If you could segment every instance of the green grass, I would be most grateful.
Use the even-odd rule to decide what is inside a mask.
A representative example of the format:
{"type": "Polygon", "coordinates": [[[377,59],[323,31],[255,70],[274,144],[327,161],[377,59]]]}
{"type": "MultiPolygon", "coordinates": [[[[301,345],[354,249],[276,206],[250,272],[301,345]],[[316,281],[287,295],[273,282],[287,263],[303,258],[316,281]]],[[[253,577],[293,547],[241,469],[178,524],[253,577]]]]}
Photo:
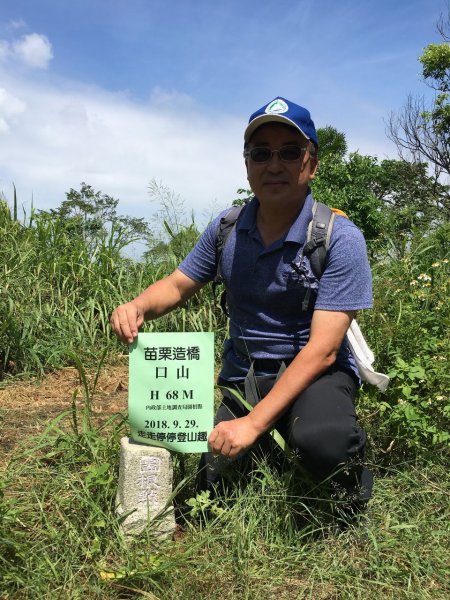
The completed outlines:
{"type": "MultiPolygon", "coordinates": [[[[111,357],[124,349],[112,333],[109,324],[109,315],[116,306],[133,298],[143,289],[176,268],[181,259],[168,248],[159,263],[133,261],[121,255],[116,230],[100,231],[96,237],[86,238],[74,228],[74,222],[44,213],[33,213],[27,222],[22,223],[13,217],[13,212],[0,198],[0,339],[0,380],[10,375],[43,373],[49,370],[73,364],[72,355],[78,355],[86,365],[97,364],[98,356],[106,348],[111,357]]],[[[222,341],[225,334],[226,322],[208,288],[190,302],[188,310],[182,309],[146,326],[148,331],[192,331],[215,330],[222,341]]],[[[187,227],[178,234],[177,243],[183,242],[183,236],[192,236],[191,230],[187,227]]]]}
{"type": "MultiPolygon", "coordinates": [[[[448,253],[450,228],[446,224],[429,233],[411,231],[402,256],[393,254],[384,240],[380,240],[377,262],[373,265],[375,309],[357,317],[377,357],[377,369],[390,372],[393,380],[385,395],[365,386],[358,399],[358,412],[371,440],[371,461],[377,474],[374,497],[361,524],[340,528],[339,503],[325,500],[320,490],[311,488],[292,471],[277,473],[262,462],[250,485],[219,504],[202,497],[191,500],[197,457],[176,457],[175,465],[176,482],[187,479],[176,499],[179,528],[175,541],[157,542],[148,531],[130,543],[124,541],[114,507],[118,473],[119,438],[127,432],[124,417],[116,414],[100,429],[93,426],[92,395],[84,378],[84,398],[74,398],[72,409],[59,416],[39,438],[26,440],[24,450],[16,452],[2,475],[0,487],[0,599],[109,598],[209,599],[224,596],[231,600],[276,598],[347,599],[447,599],[450,595],[449,525],[450,521],[449,428],[450,288],[448,253]],[[211,516],[206,520],[199,517],[203,506],[211,516]]],[[[170,226],[171,241],[157,244],[146,261],[135,262],[121,256],[117,231],[102,229],[97,237],[84,238],[75,226],[80,222],[37,213],[21,224],[17,218],[17,200],[12,210],[0,199],[0,379],[6,386],[10,377],[22,377],[69,365],[98,366],[100,356],[111,360],[123,349],[112,335],[107,319],[113,308],[174,269],[197,237],[195,224],[170,226]]],[[[228,327],[208,286],[188,306],[146,326],[148,331],[216,331],[217,359],[228,327]]]]}
{"type": "Polygon", "coordinates": [[[3,598],[112,598],[207,599],[225,595],[229,599],[276,598],[374,598],[443,599],[449,597],[450,567],[449,539],[450,509],[449,461],[442,459],[429,464],[414,463],[378,468],[374,496],[366,515],[357,523],[343,528],[335,503],[320,498],[317,489],[312,491],[291,471],[276,473],[262,462],[247,487],[220,501],[205,501],[211,516],[201,519],[200,501],[180,504],[180,498],[192,496],[195,456],[175,463],[176,480],[188,476],[176,505],[180,530],[175,541],[157,542],[149,530],[129,543],[124,541],[114,507],[118,471],[119,439],[127,430],[123,418],[118,414],[100,429],[91,426],[87,405],[75,399],[73,410],[58,417],[44,433],[15,455],[5,471],[0,499],[0,588],[3,598]]]}

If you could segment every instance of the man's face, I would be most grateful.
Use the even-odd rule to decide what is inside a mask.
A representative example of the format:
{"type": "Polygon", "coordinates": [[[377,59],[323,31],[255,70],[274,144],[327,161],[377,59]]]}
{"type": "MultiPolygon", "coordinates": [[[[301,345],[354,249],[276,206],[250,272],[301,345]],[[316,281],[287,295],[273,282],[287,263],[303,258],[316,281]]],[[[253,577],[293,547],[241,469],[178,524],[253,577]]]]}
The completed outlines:
{"type": "Polygon", "coordinates": [[[301,154],[299,159],[293,162],[286,162],[281,159],[278,153],[274,153],[268,162],[260,163],[253,161],[250,156],[246,158],[246,163],[248,179],[253,192],[262,204],[278,203],[280,205],[284,203],[295,204],[301,206],[305,198],[309,184],[314,178],[317,167],[317,159],[310,154],[309,148],[310,144],[299,131],[292,127],[277,123],[268,123],[259,127],[252,136],[248,144],[248,150],[258,147],[265,147],[271,150],[277,150],[288,145],[300,146],[307,149],[301,154]]]}

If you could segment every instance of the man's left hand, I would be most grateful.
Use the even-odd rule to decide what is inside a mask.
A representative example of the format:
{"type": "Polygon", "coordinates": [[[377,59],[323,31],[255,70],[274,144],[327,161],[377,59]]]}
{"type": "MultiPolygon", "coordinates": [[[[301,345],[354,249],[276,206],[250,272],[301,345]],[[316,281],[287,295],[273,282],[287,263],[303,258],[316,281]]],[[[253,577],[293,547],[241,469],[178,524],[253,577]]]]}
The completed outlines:
{"type": "Polygon", "coordinates": [[[213,454],[225,456],[230,458],[234,458],[241,452],[254,444],[262,432],[256,429],[249,416],[239,418],[228,421],[223,421],[217,425],[211,433],[208,440],[213,454]]]}

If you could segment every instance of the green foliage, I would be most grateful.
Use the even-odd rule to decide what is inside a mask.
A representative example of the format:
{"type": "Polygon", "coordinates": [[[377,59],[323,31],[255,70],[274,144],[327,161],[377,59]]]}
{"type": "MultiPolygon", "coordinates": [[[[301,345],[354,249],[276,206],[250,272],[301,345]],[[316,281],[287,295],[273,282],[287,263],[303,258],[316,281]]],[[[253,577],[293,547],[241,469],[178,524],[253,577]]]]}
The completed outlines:
{"type": "MultiPolygon", "coordinates": [[[[119,527],[119,518],[115,513],[115,497],[117,485],[119,439],[125,432],[123,415],[114,415],[101,426],[92,426],[92,407],[95,390],[95,381],[93,387],[84,386],[84,398],[80,401],[74,396],[72,409],[60,415],[50,423],[45,432],[34,441],[28,440],[28,445],[10,466],[3,484],[8,490],[9,498],[0,495],[0,535],[3,527],[8,527],[8,538],[0,538],[0,577],[2,581],[2,593],[22,598],[51,597],[75,597],[104,598],[105,590],[102,578],[104,565],[118,550],[130,558],[135,572],[139,571],[152,582],[156,569],[145,569],[144,564],[148,563],[141,549],[128,549],[119,527]]],[[[86,382],[86,376],[80,364],[80,379],[86,382]]],[[[159,559],[160,568],[167,568],[167,561],[159,559]]]]}
{"type": "Polygon", "coordinates": [[[426,47],[423,53],[419,58],[423,68],[423,76],[425,80],[431,87],[439,92],[436,96],[432,107],[422,113],[423,119],[433,130],[436,136],[448,147],[450,139],[450,45],[445,42],[440,44],[431,44],[426,47]]]}
{"type": "Polygon", "coordinates": [[[391,402],[381,402],[381,414],[386,413],[386,423],[390,423],[394,430],[398,429],[406,438],[408,446],[417,445],[426,450],[430,443],[433,447],[447,443],[450,439],[447,427],[449,423],[450,411],[450,403],[442,394],[430,398],[430,386],[427,380],[430,376],[422,365],[420,359],[415,359],[409,364],[397,355],[394,368],[388,374],[394,380],[389,395],[391,402]],[[391,401],[396,398],[396,404],[391,401]]]}
{"type": "Polygon", "coordinates": [[[17,535],[13,531],[18,519],[18,512],[15,501],[5,495],[6,482],[0,480],[0,573],[2,565],[12,563],[16,565],[15,571],[20,566],[21,560],[21,544],[24,540],[24,533],[17,535]]]}
{"type": "Polygon", "coordinates": [[[167,274],[173,271],[181,262],[194,246],[200,235],[192,215],[189,223],[187,219],[183,201],[169,188],[152,180],[149,185],[149,193],[152,202],[156,202],[159,207],[153,220],[153,231],[152,238],[148,240],[144,260],[154,267],[163,266],[167,274]]]}
{"type": "Polygon", "coordinates": [[[212,498],[209,489],[199,493],[194,497],[187,500],[186,504],[190,509],[189,513],[192,519],[202,518],[205,519],[209,516],[217,517],[221,516],[225,513],[225,509],[220,505],[218,499],[212,498]]]}
{"type": "Polygon", "coordinates": [[[337,157],[343,159],[348,149],[347,141],[344,133],[340,132],[335,128],[331,126],[325,126],[327,127],[317,129],[317,133],[319,144],[319,156],[321,160],[328,156],[332,155],[337,157]]]}
{"type": "Polygon", "coordinates": [[[74,240],[80,239],[87,243],[94,249],[100,240],[107,240],[112,249],[119,251],[134,241],[148,238],[150,234],[149,225],[141,218],[136,218],[117,214],[118,199],[94,190],[91,186],[83,182],[79,191],[72,189],[66,194],[66,198],[57,209],[51,209],[48,213],[52,219],[60,220],[64,223],[67,235],[74,238],[74,240]]]}
{"type": "Polygon", "coordinates": [[[170,272],[174,270],[187,255],[191,250],[197,241],[200,234],[194,222],[188,225],[182,224],[177,225],[177,230],[172,229],[168,222],[164,219],[163,223],[165,231],[168,237],[167,241],[160,240],[149,244],[148,248],[144,254],[144,260],[153,266],[160,266],[165,265],[167,271],[170,272]]]}
{"type": "Polygon", "coordinates": [[[239,188],[236,193],[239,194],[237,198],[233,200],[232,205],[237,206],[243,205],[249,201],[251,200],[254,195],[251,189],[245,188],[239,188]]]}
{"type": "Polygon", "coordinates": [[[313,191],[316,198],[329,206],[343,210],[349,217],[364,233],[367,240],[372,240],[378,237],[385,227],[380,214],[383,205],[381,200],[374,192],[374,186],[379,170],[378,162],[376,158],[368,156],[363,156],[358,153],[351,153],[347,159],[334,154],[326,156],[321,160],[318,173],[313,183],[313,191]]]}
{"type": "MultiPolygon", "coordinates": [[[[126,271],[132,269],[132,263],[121,258],[121,250],[133,239],[131,230],[124,227],[122,217],[115,217],[115,208],[100,209],[91,205],[89,209],[87,200],[83,209],[85,215],[72,213],[75,191],[67,195],[72,199],[63,202],[61,208],[48,212],[32,212],[28,222],[21,224],[15,221],[12,229],[7,219],[1,219],[0,226],[4,237],[3,258],[5,285],[1,290],[9,294],[12,318],[22,313],[24,329],[38,327],[43,318],[48,320],[47,326],[58,328],[58,316],[73,311],[84,325],[91,316],[96,317],[105,332],[106,318],[104,307],[108,295],[114,295],[114,278],[120,281],[126,271]],[[34,313],[32,320],[27,318],[30,313],[34,313]]],[[[100,197],[83,183],[84,197],[89,193],[92,202],[100,197]]],[[[103,195],[98,202],[104,207],[106,201],[103,195]]]]}
{"type": "MultiPolygon", "coordinates": [[[[0,201],[0,325],[0,380],[7,374],[30,373],[42,373],[46,370],[72,364],[76,355],[91,365],[106,348],[110,353],[118,352],[121,346],[110,330],[109,315],[116,306],[136,296],[144,288],[172,271],[192,247],[199,235],[194,223],[187,225],[166,218],[166,233],[170,238],[157,258],[151,253],[152,260],[139,263],[123,256],[122,251],[135,237],[137,230],[127,228],[122,218],[115,213],[115,200],[111,206],[107,197],[98,195],[88,186],[84,186],[84,194],[95,205],[92,214],[88,205],[83,204],[81,213],[79,196],[75,207],[73,193],[69,204],[53,212],[33,211],[28,220],[22,223],[17,220],[5,201],[0,201]],[[102,217],[109,226],[99,225],[100,212],[102,217]]],[[[210,290],[205,289],[189,306],[147,325],[147,330],[200,331],[204,328],[217,331],[219,344],[225,333],[225,318],[213,309],[215,303],[210,290]]]]}
{"type": "Polygon", "coordinates": [[[442,92],[447,92],[450,88],[450,47],[448,43],[442,43],[440,44],[430,44],[424,49],[423,53],[419,58],[423,68],[423,77],[427,80],[434,80],[434,84],[431,84],[442,92]]]}
{"type": "MultiPolygon", "coordinates": [[[[324,157],[322,187],[335,207],[333,190],[350,188],[338,198],[358,223],[358,202],[377,238],[373,264],[375,308],[357,317],[377,357],[377,369],[390,373],[393,381],[385,394],[367,386],[359,397],[358,413],[370,436],[374,470],[381,470],[366,520],[338,529],[339,500],[323,500],[317,487],[312,489],[296,467],[276,471],[263,462],[255,466],[250,485],[224,498],[212,498],[205,493],[195,496],[192,487],[196,462],[177,461],[176,479],[185,481],[179,494],[187,498],[188,513],[176,512],[179,526],[176,540],[156,541],[149,530],[133,541],[125,542],[114,507],[117,486],[119,437],[127,434],[124,416],[116,415],[99,427],[94,424],[95,382],[90,385],[79,358],[98,365],[98,356],[123,350],[110,335],[107,315],[118,302],[129,299],[151,282],[170,272],[198,235],[195,224],[168,213],[160,224],[165,251],[141,264],[123,258],[109,234],[74,235],[72,218],[52,217],[47,213],[33,213],[27,222],[19,223],[16,212],[0,200],[0,355],[3,372],[30,372],[75,363],[82,383],[82,398],[74,395],[71,408],[59,416],[6,467],[0,483],[0,580],[4,598],[119,598],[139,596],[169,600],[177,598],[210,599],[212,590],[229,598],[324,597],[444,599],[448,597],[449,476],[448,459],[450,407],[448,361],[450,354],[449,224],[438,219],[432,208],[435,198],[423,167],[357,155],[324,157]],[[374,220],[378,213],[384,228],[374,220]],[[340,184],[333,188],[333,175],[340,184]]],[[[146,325],[147,330],[186,331],[216,330],[218,353],[226,330],[225,318],[215,309],[210,290],[206,288],[184,308],[146,325]]]]}
{"type": "Polygon", "coordinates": [[[185,517],[178,513],[178,530],[175,540],[158,541],[153,537],[151,527],[138,537],[127,541],[120,532],[120,520],[114,508],[119,463],[118,438],[125,433],[121,419],[113,421],[109,429],[90,428],[90,439],[98,450],[95,456],[81,451],[78,434],[60,417],[9,465],[3,484],[4,494],[0,496],[0,575],[2,594],[7,598],[63,598],[115,599],[137,597],[165,600],[183,598],[206,600],[218,594],[237,600],[244,598],[381,598],[443,599],[448,597],[449,566],[448,541],[450,517],[448,499],[450,488],[448,465],[440,459],[425,465],[408,464],[387,470],[378,478],[375,497],[362,521],[340,528],[332,516],[338,505],[319,499],[317,489],[309,493],[292,471],[277,472],[262,461],[255,466],[251,482],[244,490],[236,489],[232,496],[212,499],[205,493],[188,502],[194,513],[185,517]]]}
{"type": "Polygon", "coordinates": [[[374,389],[366,388],[362,403],[365,414],[376,415],[368,422],[377,445],[385,448],[394,441],[396,451],[405,454],[426,454],[439,448],[449,447],[450,409],[448,362],[450,358],[450,342],[448,334],[450,327],[450,284],[449,271],[450,227],[446,223],[432,233],[425,236],[417,230],[410,239],[402,259],[387,257],[381,262],[374,266],[374,311],[360,315],[364,330],[377,357],[377,369],[390,373],[392,381],[383,397],[374,389]]]}
{"type": "Polygon", "coordinates": [[[450,207],[446,201],[448,194],[449,188],[428,175],[428,167],[425,163],[409,162],[402,160],[382,160],[374,182],[375,195],[383,201],[383,213],[385,228],[385,234],[400,236],[406,234],[407,239],[410,233],[416,229],[425,232],[448,220],[450,216],[450,207]]]}
{"type": "Polygon", "coordinates": [[[108,344],[111,337],[109,329],[108,316],[112,306],[121,299],[121,294],[128,292],[126,275],[135,272],[134,264],[121,258],[119,248],[123,246],[116,231],[112,230],[108,237],[86,240],[73,234],[72,222],[44,213],[32,213],[28,223],[11,222],[2,212],[0,216],[0,233],[2,240],[0,251],[0,379],[2,373],[35,372],[70,362],[69,353],[78,351],[84,357],[100,352],[104,343],[108,344]]]}
{"type": "Polygon", "coordinates": [[[333,154],[327,155],[321,160],[318,173],[313,183],[313,189],[315,197],[328,205],[343,210],[349,217],[363,231],[372,253],[379,252],[380,241],[387,235],[393,240],[397,252],[401,254],[408,242],[411,232],[418,228],[425,231],[450,218],[450,209],[448,205],[448,187],[438,182],[427,174],[427,165],[423,163],[412,163],[401,160],[386,160],[380,161],[375,157],[365,156],[356,152],[344,157],[333,154]]]}

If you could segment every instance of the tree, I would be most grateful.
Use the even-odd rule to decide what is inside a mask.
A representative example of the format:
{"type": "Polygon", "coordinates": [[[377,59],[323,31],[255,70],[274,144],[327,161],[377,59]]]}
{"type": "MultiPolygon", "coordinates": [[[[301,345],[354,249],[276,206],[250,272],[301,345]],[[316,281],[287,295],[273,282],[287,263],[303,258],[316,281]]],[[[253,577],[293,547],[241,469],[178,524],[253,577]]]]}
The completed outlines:
{"type": "MultiPolygon", "coordinates": [[[[347,143],[345,134],[330,126],[318,129],[320,163],[317,175],[312,184],[314,197],[331,207],[342,209],[363,232],[368,243],[369,251],[378,255],[381,244],[389,237],[391,246],[399,255],[404,252],[413,233],[417,229],[426,233],[450,218],[450,208],[446,202],[449,188],[428,174],[428,165],[424,162],[409,162],[405,160],[380,160],[376,157],[362,155],[357,152],[347,154],[347,143]]],[[[232,204],[242,204],[252,196],[252,191],[244,188],[237,190],[239,197],[232,204]]]]}
{"type": "Polygon", "coordinates": [[[107,240],[109,245],[119,251],[126,246],[136,241],[149,238],[150,228],[144,219],[116,214],[119,200],[95,190],[83,181],[79,191],[71,188],[58,208],[47,211],[38,211],[42,214],[47,214],[53,218],[60,218],[65,224],[67,233],[75,238],[81,238],[93,248],[99,242],[107,240]]]}
{"type": "Polygon", "coordinates": [[[318,173],[312,185],[315,198],[331,207],[338,208],[344,211],[348,216],[363,232],[368,241],[376,239],[384,229],[382,214],[383,203],[374,191],[379,175],[379,165],[375,157],[361,155],[356,152],[351,154],[346,158],[337,154],[330,154],[322,158],[319,165],[318,173]]]}
{"type": "Polygon", "coordinates": [[[200,235],[194,220],[194,216],[191,212],[190,222],[188,221],[183,200],[172,189],[152,179],[149,185],[149,193],[151,201],[157,203],[158,208],[153,218],[152,234],[147,240],[147,248],[143,256],[145,261],[156,267],[166,262],[172,269],[176,267],[192,249],[200,235]]]}
{"type": "Polygon", "coordinates": [[[386,229],[385,233],[392,236],[402,233],[409,235],[414,229],[419,229],[425,233],[436,227],[439,223],[447,221],[450,217],[449,206],[444,206],[442,200],[448,193],[448,187],[440,183],[433,177],[429,177],[427,164],[423,162],[412,162],[391,159],[381,161],[379,169],[373,190],[375,195],[383,202],[384,222],[386,229]]]}
{"type": "Polygon", "coordinates": [[[427,232],[450,217],[449,207],[443,203],[442,199],[448,196],[448,187],[440,183],[428,174],[427,164],[423,162],[410,162],[403,160],[384,160],[380,162],[376,157],[362,155],[356,152],[345,156],[334,153],[327,154],[321,159],[317,176],[313,183],[314,197],[330,206],[342,209],[363,232],[368,243],[370,251],[378,252],[379,241],[389,238],[398,253],[402,253],[415,228],[427,232]]]}
{"type": "Polygon", "coordinates": [[[428,162],[434,167],[436,179],[443,173],[450,176],[450,44],[450,6],[449,4],[447,19],[441,18],[438,24],[438,29],[443,40],[442,44],[431,44],[426,47],[419,59],[422,66],[422,74],[425,82],[434,92],[434,100],[428,103],[423,96],[417,97],[409,96],[404,107],[399,114],[391,113],[387,126],[388,136],[394,141],[402,158],[411,158],[416,162],[428,162]]]}
{"type": "Polygon", "coordinates": [[[319,155],[321,160],[330,155],[335,155],[340,158],[343,158],[347,152],[347,141],[344,133],[340,132],[332,126],[327,126],[323,128],[318,128],[317,132],[319,144],[319,155]]]}

